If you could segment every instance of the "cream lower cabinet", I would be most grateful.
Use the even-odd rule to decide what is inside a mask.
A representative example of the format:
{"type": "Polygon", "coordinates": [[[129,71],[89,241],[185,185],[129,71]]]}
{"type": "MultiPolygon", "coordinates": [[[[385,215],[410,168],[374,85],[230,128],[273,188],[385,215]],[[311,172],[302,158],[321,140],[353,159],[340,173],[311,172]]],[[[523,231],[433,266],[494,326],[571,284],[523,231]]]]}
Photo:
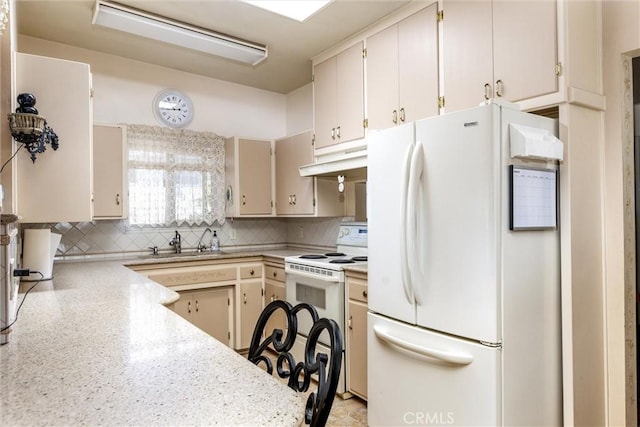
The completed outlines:
{"type": "Polygon", "coordinates": [[[439,111],[438,104],[438,37],[437,16],[438,6],[436,2],[429,6],[376,34],[366,40],[367,100],[367,120],[369,129],[385,129],[399,124],[437,115],[439,111]]]}
{"type": "Polygon", "coordinates": [[[20,217],[20,221],[26,223],[87,222],[93,219],[91,197],[93,189],[92,170],[92,107],[91,92],[92,88],[90,68],[88,64],[16,52],[16,94],[33,93],[37,99],[35,106],[59,138],[59,148],[55,151],[48,143],[45,151],[38,154],[34,163],[26,149],[17,152],[15,166],[17,173],[16,185],[17,203],[15,211],[20,217]]]}
{"type": "Polygon", "coordinates": [[[347,271],[346,276],[346,288],[348,305],[347,310],[346,346],[347,358],[346,366],[347,372],[347,387],[350,392],[366,400],[367,398],[367,310],[368,304],[367,277],[366,273],[353,272],[347,271]]]}
{"type": "Polygon", "coordinates": [[[495,98],[515,102],[542,96],[558,91],[558,38],[557,11],[558,5],[556,1],[499,1],[481,0],[475,1],[443,0],[443,23],[442,21],[444,109],[448,112],[474,107],[486,100],[495,98]]]}
{"type": "Polygon", "coordinates": [[[249,139],[232,137],[225,141],[226,209],[226,217],[259,216],[273,216],[274,194],[272,156],[272,140],[249,139]]]}
{"type": "MultiPolygon", "coordinates": [[[[286,300],[285,283],[285,277],[284,264],[270,261],[265,261],[265,306],[271,302],[277,300],[286,300]]],[[[268,321],[265,329],[265,333],[269,334],[276,328],[281,329],[284,333],[287,325],[284,313],[276,312],[268,321]]]]}
{"type": "Polygon", "coordinates": [[[217,287],[200,290],[186,291],[179,292],[180,298],[174,305],[174,311],[178,314],[221,342],[231,346],[231,330],[232,323],[231,306],[231,302],[233,298],[233,287],[217,287]]]}
{"type": "Polygon", "coordinates": [[[127,199],[128,193],[126,171],[126,128],[121,125],[102,125],[94,124],[93,129],[93,178],[94,182],[93,203],[93,213],[94,219],[115,219],[126,218],[128,214],[127,199]]]}
{"type": "Polygon", "coordinates": [[[263,264],[259,264],[244,265],[239,268],[240,276],[239,284],[236,288],[236,296],[238,300],[237,329],[236,350],[246,350],[250,345],[255,326],[264,306],[263,295],[263,264]]]}

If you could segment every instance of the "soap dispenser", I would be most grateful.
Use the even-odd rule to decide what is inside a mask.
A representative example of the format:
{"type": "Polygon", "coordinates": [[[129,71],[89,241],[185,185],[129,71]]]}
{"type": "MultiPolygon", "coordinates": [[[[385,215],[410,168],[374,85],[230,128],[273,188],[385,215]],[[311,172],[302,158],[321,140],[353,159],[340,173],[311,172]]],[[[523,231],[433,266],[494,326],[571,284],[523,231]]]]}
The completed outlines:
{"type": "Polygon", "coordinates": [[[211,251],[216,252],[220,250],[220,244],[219,239],[217,235],[217,231],[213,230],[213,235],[211,243],[211,251]]]}

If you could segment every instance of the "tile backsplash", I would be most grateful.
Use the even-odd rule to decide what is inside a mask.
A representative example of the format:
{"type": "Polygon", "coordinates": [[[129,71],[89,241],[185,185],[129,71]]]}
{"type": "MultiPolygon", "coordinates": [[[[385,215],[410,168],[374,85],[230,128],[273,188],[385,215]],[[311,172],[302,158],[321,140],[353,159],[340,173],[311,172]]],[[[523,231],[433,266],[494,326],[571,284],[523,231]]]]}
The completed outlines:
{"type": "MultiPolygon", "coordinates": [[[[69,257],[108,254],[118,255],[137,254],[150,252],[150,247],[157,246],[161,252],[170,252],[174,249],[168,244],[177,231],[181,234],[183,250],[196,248],[200,239],[207,226],[153,227],[130,226],[126,220],[100,220],[100,221],[72,223],[22,224],[22,228],[51,228],[52,232],[63,235],[58,249],[56,257],[69,257]]],[[[239,249],[263,245],[283,245],[288,244],[323,247],[335,247],[339,224],[352,218],[347,218],[243,219],[227,220],[224,225],[208,226],[212,230],[216,230],[222,249],[239,249]]],[[[208,245],[212,234],[207,233],[202,242],[208,245]]]]}

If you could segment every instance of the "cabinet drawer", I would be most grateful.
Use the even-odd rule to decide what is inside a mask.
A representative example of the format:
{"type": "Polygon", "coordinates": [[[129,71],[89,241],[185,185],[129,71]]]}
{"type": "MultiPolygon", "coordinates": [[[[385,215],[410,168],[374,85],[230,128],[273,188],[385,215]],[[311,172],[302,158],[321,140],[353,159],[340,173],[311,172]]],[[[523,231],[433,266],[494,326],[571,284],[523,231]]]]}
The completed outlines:
{"type": "Polygon", "coordinates": [[[153,280],[165,286],[175,286],[187,284],[191,284],[215,282],[234,280],[236,279],[236,268],[232,267],[225,268],[209,269],[197,271],[172,272],[166,273],[156,273],[148,275],[149,279],[153,280]]]}
{"type": "Polygon", "coordinates": [[[271,266],[265,266],[265,278],[267,279],[271,279],[276,281],[283,282],[285,281],[285,275],[284,268],[279,268],[271,266]]]}
{"type": "Polygon", "coordinates": [[[262,277],[262,267],[259,265],[253,265],[255,266],[250,266],[240,267],[240,276],[241,280],[246,279],[257,278],[262,277]]]}
{"type": "Polygon", "coordinates": [[[348,285],[348,298],[366,303],[368,302],[368,293],[367,282],[365,281],[354,279],[350,279],[348,285]]]}

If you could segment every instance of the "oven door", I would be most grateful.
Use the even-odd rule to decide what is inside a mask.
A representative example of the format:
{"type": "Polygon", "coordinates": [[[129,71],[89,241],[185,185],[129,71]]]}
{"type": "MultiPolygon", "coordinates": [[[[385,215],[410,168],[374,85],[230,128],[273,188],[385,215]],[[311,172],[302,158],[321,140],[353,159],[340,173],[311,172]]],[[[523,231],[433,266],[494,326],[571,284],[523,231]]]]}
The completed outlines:
{"type": "MultiPolygon", "coordinates": [[[[343,332],[344,328],[344,280],[339,276],[325,277],[308,273],[293,271],[286,269],[286,284],[285,289],[287,301],[294,306],[300,303],[307,303],[315,307],[320,318],[324,317],[335,320],[343,332]]],[[[312,325],[312,321],[310,316],[305,314],[307,312],[302,312],[298,317],[298,333],[307,336],[312,325]]]]}

